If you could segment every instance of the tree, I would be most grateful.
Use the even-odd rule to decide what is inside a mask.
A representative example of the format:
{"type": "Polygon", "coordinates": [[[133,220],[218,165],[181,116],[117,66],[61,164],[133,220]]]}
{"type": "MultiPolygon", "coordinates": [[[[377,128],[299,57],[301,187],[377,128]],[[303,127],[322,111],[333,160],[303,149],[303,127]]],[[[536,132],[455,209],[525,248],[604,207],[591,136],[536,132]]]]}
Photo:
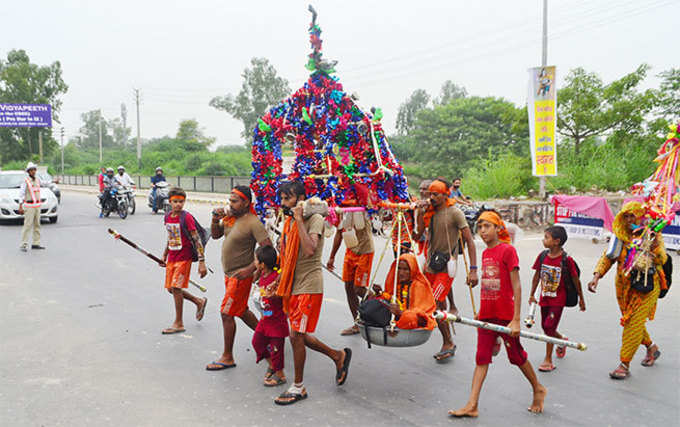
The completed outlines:
{"type": "Polygon", "coordinates": [[[111,125],[102,115],[100,110],[93,110],[88,112],[81,114],[81,119],[83,124],[79,130],[82,137],[78,142],[78,147],[82,149],[99,149],[99,141],[100,127],[101,125],[102,143],[102,148],[110,148],[115,146],[114,140],[113,136],[108,133],[111,125]]]}
{"type": "Polygon", "coordinates": [[[240,92],[235,96],[231,94],[215,97],[210,101],[209,105],[219,110],[223,110],[237,119],[243,122],[244,128],[242,135],[244,139],[250,140],[258,118],[264,115],[268,108],[273,106],[289,95],[291,91],[287,80],[278,76],[275,69],[266,58],[251,58],[251,67],[244,70],[242,74],[243,80],[240,92]]]}
{"type": "Polygon", "coordinates": [[[659,104],[660,114],[667,120],[676,121],[680,119],[680,68],[673,68],[658,74],[663,79],[660,85],[659,104]]]}
{"type": "MultiPolygon", "coordinates": [[[[52,114],[53,120],[58,122],[62,104],[61,97],[69,89],[62,77],[62,71],[60,62],[56,61],[49,65],[41,66],[30,62],[30,58],[24,50],[11,50],[7,55],[7,60],[0,59],[0,102],[15,103],[50,104],[52,108],[52,114]]],[[[45,154],[57,147],[56,141],[52,138],[48,129],[40,128],[0,128],[0,160],[5,161],[30,159],[38,150],[38,133],[42,133],[45,154]]]]}
{"type": "Polygon", "coordinates": [[[578,156],[582,142],[591,137],[604,136],[616,133],[620,136],[629,135],[639,135],[644,132],[645,117],[655,105],[656,95],[654,90],[639,91],[638,86],[644,79],[650,67],[644,63],[634,71],[617,80],[605,85],[596,74],[587,72],[582,68],[576,68],[567,75],[566,84],[558,93],[557,132],[566,137],[574,146],[575,152],[578,156]]]}
{"type": "Polygon", "coordinates": [[[109,124],[112,130],[114,142],[118,145],[124,147],[128,144],[131,133],[131,128],[127,127],[127,109],[125,103],[121,103],[121,113],[120,118],[116,118],[110,121],[109,124]]]}
{"type": "Polygon", "coordinates": [[[207,150],[207,148],[215,142],[216,138],[205,136],[196,119],[188,119],[180,122],[177,134],[176,139],[183,147],[187,151],[202,151],[207,150]]]}
{"type": "Polygon", "coordinates": [[[426,108],[430,100],[430,96],[424,89],[416,89],[405,102],[400,105],[397,116],[396,127],[398,134],[405,135],[409,133],[413,126],[418,112],[426,108]]]}
{"type": "Polygon", "coordinates": [[[411,131],[401,145],[408,144],[409,161],[417,162],[422,168],[422,176],[433,177],[441,175],[450,177],[461,174],[477,160],[488,156],[490,152],[507,152],[524,153],[528,145],[528,127],[526,109],[516,107],[513,103],[499,98],[487,97],[460,97],[452,100],[447,104],[420,111],[411,131]]]}
{"type": "Polygon", "coordinates": [[[457,85],[450,80],[446,80],[443,85],[441,89],[440,96],[434,100],[434,103],[440,105],[448,104],[450,102],[455,99],[467,97],[467,92],[465,88],[457,85]]]}

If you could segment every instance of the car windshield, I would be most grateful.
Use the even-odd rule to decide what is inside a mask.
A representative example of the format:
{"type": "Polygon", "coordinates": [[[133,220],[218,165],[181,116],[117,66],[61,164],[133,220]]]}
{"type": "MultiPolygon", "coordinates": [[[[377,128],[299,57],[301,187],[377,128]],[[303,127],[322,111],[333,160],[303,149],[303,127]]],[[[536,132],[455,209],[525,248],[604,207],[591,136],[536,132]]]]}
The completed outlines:
{"type": "Polygon", "coordinates": [[[5,174],[0,174],[0,188],[20,188],[21,184],[24,179],[26,175],[23,173],[9,173],[5,174]]]}
{"type": "Polygon", "coordinates": [[[48,184],[52,183],[53,179],[51,175],[47,173],[43,173],[45,174],[39,174],[39,178],[42,184],[48,184]]]}

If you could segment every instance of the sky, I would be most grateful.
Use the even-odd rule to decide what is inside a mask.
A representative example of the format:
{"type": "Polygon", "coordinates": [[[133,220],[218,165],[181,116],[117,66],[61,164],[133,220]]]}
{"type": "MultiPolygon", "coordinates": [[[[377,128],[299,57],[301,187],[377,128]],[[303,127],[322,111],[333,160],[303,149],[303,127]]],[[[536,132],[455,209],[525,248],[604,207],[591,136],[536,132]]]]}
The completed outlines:
{"type": "MultiPolygon", "coordinates": [[[[247,1],[202,0],[186,1],[119,0],[115,1],[35,0],[28,2],[3,2],[0,30],[0,56],[4,58],[10,49],[25,49],[34,63],[44,65],[60,60],[65,81],[69,86],[60,117],[67,138],[78,135],[82,113],[99,108],[107,120],[120,116],[120,103],[126,103],[129,124],[136,135],[134,88],[141,92],[140,121],[142,139],[175,134],[180,120],[196,118],[208,136],[217,137],[217,145],[241,144],[242,123],[208,105],[212,97],[238,92],[242,82],[241,74],[253,57],[266,57],[294,91],[305,83],[309,73],[304,67],[310,50],[307,31],[311,16],[307,10],[309,0],[247,1]]],[[[382,107],[388,134],[394,131],[398,108],[414,90],[422,88],[435,97],[447,79],[466,88],[470,95],[502,97],[520,105],[526,104],[528,68],[541,65],[542,0],[489,1],[437,0],[408,1],[316,0],[317,22],[321,27],[324,57],[337,60],[336,73],[348,93],[357,93],[363,107],[382,107]]],[[[548,0],[548,65],[556,65],[558,89],[569,70],[580,66],[609,82],[634,70],[643,62],[653,66],[645,87],[658,85],[656,74],[677,65],[677,18],[680,14],[680,0],[548,0]]]]}

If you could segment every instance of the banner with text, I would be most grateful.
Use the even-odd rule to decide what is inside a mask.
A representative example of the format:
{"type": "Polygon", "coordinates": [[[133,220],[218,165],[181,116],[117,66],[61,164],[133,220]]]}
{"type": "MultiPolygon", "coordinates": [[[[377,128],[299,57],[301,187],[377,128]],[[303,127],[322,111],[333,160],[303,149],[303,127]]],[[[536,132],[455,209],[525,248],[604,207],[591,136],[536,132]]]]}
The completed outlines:
{"type": "Polygon", "coordinates": [[[606,230],[604,228],[604,220],[599,218],[595,218],[575,212],[561,205],[556,201],[554,201],[555,209],[555,224],[565,227],[567,234],[570,238],[602,239],[606,230]]]}
{"type": "Polygon", "coordinates": [[[532,159],[532,172],[534,176],[557,176],[557,160],[555,131],[556,127],[556,66],[529,68],[528,103],[529,126],[530,132],[530,144],[532,159]]]}
{"type": "Polygon", "coordinates": [[[51,105],[47,104],[26,104],[0,103],[0,127],[52,127],[52,122],[51,105]]]}

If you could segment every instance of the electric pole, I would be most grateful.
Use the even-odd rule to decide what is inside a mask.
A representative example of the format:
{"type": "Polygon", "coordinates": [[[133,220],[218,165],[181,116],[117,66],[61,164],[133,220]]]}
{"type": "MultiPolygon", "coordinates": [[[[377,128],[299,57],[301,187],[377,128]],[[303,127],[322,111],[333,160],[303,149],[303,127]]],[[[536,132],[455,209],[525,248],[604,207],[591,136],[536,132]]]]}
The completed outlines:
{"type": "Polygon", "coordinates": [[[140,125],[140,114],[139,110],[140,98],[140,89],[134,89],[136,106],[137,124],[137,154],[138,166],[140,169],[142,165],[141,162],[141,148],[140,125]]]}
{"type": "Polygon", "coordinates": [[[38,129],[39,149],[39,153],[40,163],[42,166],[43,162],[43,146],[42,129],[38,129]]]}
{"type": "Polygon", "coordinates": [[[98,123],[99,133],[99,160],[100,164],[101,164],[103,160],[102,145],[102,121],[101,108],[99,111],[98,123]]]}
{"type": "MultiPolygon", "coordinates": [[[[543,0],[543,15],[542,38],[542,58],[541,63],[542,67],[547,67],[547,0],[543,0]]],[[[539,179],[539,196],[541,199],[545,198],[546,192],[545,188],[546,186],[546,177],[542,175],[539,179]]],[[[555,143],[555,150],[557,148],[555,143]]]]}
{"type": "Polygon", "coordinates": [[[61,141],[61,172],[62,178],[63,180],[64,170],[64,127],[62,126],[60,131],[61,141]]]}

